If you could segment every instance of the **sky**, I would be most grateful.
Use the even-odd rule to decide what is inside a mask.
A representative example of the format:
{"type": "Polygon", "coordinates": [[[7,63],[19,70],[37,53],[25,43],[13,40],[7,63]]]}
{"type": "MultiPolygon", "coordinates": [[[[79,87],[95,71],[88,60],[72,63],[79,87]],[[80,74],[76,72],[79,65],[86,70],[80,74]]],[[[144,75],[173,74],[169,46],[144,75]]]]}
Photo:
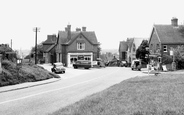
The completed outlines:
{"type": "Polygon", "coordinates": [[[0,0],[0,43],[7,44],[11,44],[12,39],[12,48],[18,50],[29,50],[35,46],[35,32],[32,30],[36,27],[40,27],[40,32],[38,32],[37,43],[39,44],[47,39],[47,35],[58,34],[58,31],[64,30],[69,23],[71,26],[71,30],[75,31],[76,28],[87,27],[87,31],[95,31],[98,40],[101,44],[102,49],[119,49],[119,42],[127,39],[133,37],[145,38],[149,38],[154,24],[171,24],[172,17],[178,18],[178,24],[184,24],[184,17],[183,13],[184,9],[182,0],[0,0]]]}

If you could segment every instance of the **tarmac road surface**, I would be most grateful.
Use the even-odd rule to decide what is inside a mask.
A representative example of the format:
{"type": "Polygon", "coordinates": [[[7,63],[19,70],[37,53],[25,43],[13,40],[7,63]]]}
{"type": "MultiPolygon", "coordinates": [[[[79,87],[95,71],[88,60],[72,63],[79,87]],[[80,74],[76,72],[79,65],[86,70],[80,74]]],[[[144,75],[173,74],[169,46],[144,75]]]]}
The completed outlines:
{"type": "Polygon", "coordinates": [[[64,107],[90,95],[101,91],[107,88],[124,80],[132,77],[146,75],[139,71],[133,71],[129,68],[119,67],[105,67],[107,68],[96,69],[92,68],[88,70],[83,69],[75,70],[71,68],[66,71],[66,74],[59,74],[64,78],[58,81],[43,85],[40,85],[33,87],[17,90],[6,92],[0,93],[0,115],[43,115],[54,112],[60,108],[64,107]]]}

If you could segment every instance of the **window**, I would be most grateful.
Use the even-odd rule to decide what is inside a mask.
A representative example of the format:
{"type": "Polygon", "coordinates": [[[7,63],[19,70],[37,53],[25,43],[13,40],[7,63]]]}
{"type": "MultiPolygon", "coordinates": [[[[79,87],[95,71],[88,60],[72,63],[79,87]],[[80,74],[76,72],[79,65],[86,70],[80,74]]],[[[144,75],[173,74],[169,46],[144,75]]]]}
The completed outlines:
{"type": "Polygon", "coordinates": [[[164,45],[163,48],[163,52],[167,52],[167,45],[164,45]]]}
{"type": "Polygon", "coordinates": [[[77,43],[77,50],[85,50],[85,43],[77,43]]]}

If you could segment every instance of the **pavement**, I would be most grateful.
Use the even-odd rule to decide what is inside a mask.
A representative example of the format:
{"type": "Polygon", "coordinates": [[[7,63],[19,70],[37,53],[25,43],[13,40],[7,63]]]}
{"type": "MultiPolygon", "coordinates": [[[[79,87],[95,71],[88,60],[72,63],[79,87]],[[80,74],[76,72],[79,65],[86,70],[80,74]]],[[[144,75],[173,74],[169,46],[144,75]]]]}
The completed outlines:
{"type": "Polygon", "coordinates": [[[47,84],[59,81],[60,80],[62,79],[58,78],[50,78],[52,79],[43,80],[43,81],[29,82],[19,84],[13,85],[8,86],[0,87],[0,93],[11,91],[17,90],[21,89],[28,88],[41,85],[47,84]]]}
{"type": "MultiPolygon", "coordinates": [[[[19,84],[13,85],[8,86],[0,87],[0,93],[11,91],[17,90],[21,89],[28,88],[41,85],[47,84],[59,81],[60,80],[65,79],[65,77],[60,77],[62,78],[53,78],[41,81],[32,82],[28,82],[19,84]]],[[[168,73],[171,74],[184,74],[184,70],[180,70],[176,71],[172,71],[164,72],[158,72],[162,74],[168,73]]],[[[50,71],[50,68],[53,67],[49,64],[44,64],[46,65],[41,65],[41,66],[50,71]]],[[[142,68],[141,71],[143,73],[148,74],[148,72],[149,71],[145,68],[142,68]]],[[[78,71],[75,69],[69,68],[69,71],[78,71]]],[[[72,72],[78,75],[82,73],[81,72],[83,73],[84,71],[82,72],[82,71],[80,72],[78,73],[74,72],[72,72]]],[[[73,74],[69,74],[65,76],[68,78],[70,76],[74,75],[73,74]]],[[[150,72],[149,74],[152,75],[154,75],[154,72],[150,72]]]]}

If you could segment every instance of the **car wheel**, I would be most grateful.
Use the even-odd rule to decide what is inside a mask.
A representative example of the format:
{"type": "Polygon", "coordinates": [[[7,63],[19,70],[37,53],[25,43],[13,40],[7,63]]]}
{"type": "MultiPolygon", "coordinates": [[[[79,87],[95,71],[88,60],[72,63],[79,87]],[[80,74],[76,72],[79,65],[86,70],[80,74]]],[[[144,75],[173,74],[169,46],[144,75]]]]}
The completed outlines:
{"type": "Polygon", "coordinates": [[[74,69],[77,69],[77,66],[74,66],[74,69]]]}
{"type": "Polygon", "coordinates": [[[90,68],[86,68],[84,69],[88,69],[90,68]]]}
{"type": "Polygon", "coordinates": [[[50,70],[53,72],[55,72],[55,69],[53,68],[50,70]]]}
{"type": "Polygon", "coordinates": [[[65,73],[65,71],[62,72],[65,73]]]}

